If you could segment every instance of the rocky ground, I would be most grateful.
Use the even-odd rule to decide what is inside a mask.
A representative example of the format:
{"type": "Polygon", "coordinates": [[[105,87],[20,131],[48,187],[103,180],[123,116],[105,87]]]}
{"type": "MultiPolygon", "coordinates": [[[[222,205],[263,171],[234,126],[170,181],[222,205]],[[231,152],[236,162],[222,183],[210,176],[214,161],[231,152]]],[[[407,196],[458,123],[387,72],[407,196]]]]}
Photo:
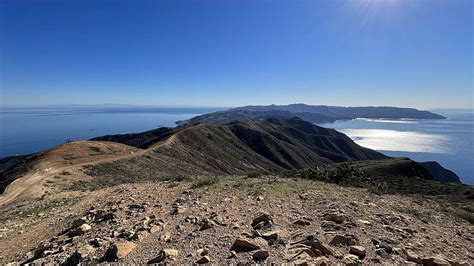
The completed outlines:
{"type": "Polygon", "coordinates": [[[284,263],[288,262],[321,264],[328,263],[365,264],[378,263],[395,264],[406,263],[470,265],[474,263],[474,228],[470,223],[454,215],[450,205],[427,197],[373,194],[364,189],[343,187],[322,182],[271,176],[251,178],[233,176],[220,178],[197,178],[193,180],[150,182],[121,185],[93,191],[67,191],[46,196],[39,200],[21,205],[12,204],[0,208],[0,263],[18,262],[51,263],[104,262],[160,263],[164,262],[187,263],[284,263]]]}

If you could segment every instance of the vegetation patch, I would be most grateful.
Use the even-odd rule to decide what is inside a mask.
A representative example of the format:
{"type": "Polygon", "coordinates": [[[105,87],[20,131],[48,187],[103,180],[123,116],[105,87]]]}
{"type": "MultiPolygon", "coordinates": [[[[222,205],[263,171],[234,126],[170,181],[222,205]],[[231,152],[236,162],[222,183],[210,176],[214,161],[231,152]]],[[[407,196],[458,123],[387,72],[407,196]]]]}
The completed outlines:
{"type": "Polygon", "coordinates": [[[17,217],[26,217],[32,215],[37,215],[41,213],[47,213],[55,209],[62,208],[60,207],[72,205],[80,201],[82,199],[81,195],[76,197],[71,197],[59,200],[48,201],[40,202],[40,203],[17,214],[17,217]]]}
{"type": "Polygon", "coordinates": [[[351,164],[351,162],[344,162],[344,163],[333,165],[320,166],[313,168],[309,168],[301,170],[290,172],[289,176],[295,177],[326,182],[333,183],[346,186],[367,187],[373,184],[373,180],[363,171],[351,164]]]}
{"type": "Polygon", "coordinates": [[[405,206],[394,206],[393,209],[399,212],[411,215],[415,217],[424,222],[426,222],[430,220],[431,219],[431,215],[428,214],[421,211],[417,208],[413,208],[405,206]]]}
{"type": "Polygon", "coordinates": [[[215,176],[200,176],[192,178],[192,188],[194,188],[207,187],[218,183],[219,182],[219,178],[215,176]]]}

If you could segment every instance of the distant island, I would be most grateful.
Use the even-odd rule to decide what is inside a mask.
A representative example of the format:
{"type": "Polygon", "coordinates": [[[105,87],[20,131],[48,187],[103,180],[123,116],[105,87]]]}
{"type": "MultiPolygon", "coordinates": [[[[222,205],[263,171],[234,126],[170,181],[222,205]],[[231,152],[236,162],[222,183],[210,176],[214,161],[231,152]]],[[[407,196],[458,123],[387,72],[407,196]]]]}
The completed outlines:
{"type": "Polygon", "coordinates": [[[298,117],[312,123],[325,123],[334,122],[340,120],[350,120],[358,118],[383,119],[445,119],[445,117],[431,112],[412,108],[403,108],[383,106],[379,107],[346,107],[318,105],[310,105],[299,103],[300,104],[278,105],[256,106],[246,106],[234,108],[224,111],[219,111],[201,115],[185,120],[175,122],[179,125],[202,123],[215,124],[223,124],[235,121],[244,121],[263,118],[287,118],[298,117]]]}

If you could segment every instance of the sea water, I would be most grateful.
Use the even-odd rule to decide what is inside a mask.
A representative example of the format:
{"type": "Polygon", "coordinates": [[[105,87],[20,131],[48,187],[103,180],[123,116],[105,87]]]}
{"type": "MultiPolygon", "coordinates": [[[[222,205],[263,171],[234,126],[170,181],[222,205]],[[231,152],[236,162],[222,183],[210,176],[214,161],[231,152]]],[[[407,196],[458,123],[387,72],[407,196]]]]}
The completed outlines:
{"type": "Polygon", "coordinates": [[[414,160],[422,162],[427,161],[436,161],[446,168],[450,169],[458,175],[464,183],[470,184],[474,184],[474,110],[470,109],[456,110],[450,110],[445,109],[441,110],[430,110],[448,118],[441,120],[410,120],[358,119],[346,121],[339,121],[332,123],[319,124],[320,126],[332,128],[344,133],[353,139],[358,144],[381,152],[389,156],[400,157],[408,157],[414,160]]]}
{"type": "Polygon", "coordinates": [[[164,126],[174,127],[176,121],[187,119],[200,114],[221,110],[223,108],[136,108],[129,107],[125,108],[0,108],[0,157],[33,153],[56,146],[70,140],[85,140],[95,137],[110,134],[118,134],[140,132],[149,130],[164,126]]]}

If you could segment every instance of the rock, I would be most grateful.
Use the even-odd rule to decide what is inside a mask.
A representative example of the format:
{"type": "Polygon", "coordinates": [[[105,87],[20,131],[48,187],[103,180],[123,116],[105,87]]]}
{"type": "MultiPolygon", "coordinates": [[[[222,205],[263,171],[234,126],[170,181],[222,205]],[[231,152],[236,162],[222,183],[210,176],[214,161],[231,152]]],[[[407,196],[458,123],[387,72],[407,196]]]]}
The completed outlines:
{"type": "Polygon", "coordinates": [[[218,215],[217,213],[213,212],[210,217],[211,220],[215,223],[222,226],[226,226],[226,224],[223,219],[223,218],[218,215]]]}
{"type": "Polygon", "coordinates": [[[335,235],[329,243],[331,245],[337,246],[340,245],[347,245],[348,240],[347,239],[345,236],[339,235],[335,235]]]}
{"type": "Polygon", "coordinates": [[[322,254],[327,255],[332,255],[333,253],[332,249],[323,243],[319,240],[313,235],[311,235],[306,238],[307,242],[312,248],[314,252],[315,249],[322,252],[322,254]]]}
{"type": "Polygon", "coordinates": [[[109,247],[105,254],[105,261],[110,262],[123,259],[124,258],[136,248],[136,244],[132,242],[128,241],[121,241],[123,242],[116,243],[109,247]]]}
{"type": "Polygon", "coordinates": [[[355,255],[349,254],[348,254],[344,256],[342,260],[342,263],[348,265],[356,265],[358,262],[359,257],[355,255]]]}
{"type": "Polygon", "coordinates": [[[171,234],[167,232],[168,233],[163,233],[165,234],[160,235],[159,239],[162,241],[167,242],[171,239],[171,234]]]}
{"type": "Polygon", "coordinates": [[[357,220],[357,224],[358,223],[366,225],[371,225],[371,222],[367,220],[366,220],[361,219],[357,220]]]}
{"type": "Polygon", "coordinates": [[[128,208],[132,210],[137,210],[135,211],[143,212],[145,211],[147,206],[145,205],[147,204],[131,204],[127,206],[129,207],[128,208]]]}
{"type": "Polygon", "coordinates": [[[321,224],[322,229],[325,231],[337,231],[342,229],[342,226],[335,223],[331,221],[323,221],[321,224]]]}
{"type": "Polygon", "coordinates": [[[429,257],[421,259],[421,263],[424,265],[428,266],[445,265],[449,265],[449,262],[444,258],[441,256],[437,255],[435,256],[429,257]]]}
{"type": "Polygon", "coordinates": [[[130,238],[134,240],[142,241],[149,236],[149,233],[146,231],[140,230],[142,231],[135,232],[135,234],[130,238]]]}
{"type": "Polygon", "coordinates": [[[233,250],[231,250],[230,253],[229,258],[228,256],[229,260],[231,258],[236,258],[237,257],[237,253],[233,250]]]}
{"type": "Polygon", "coordinates": [[[365,247],[359,246],[351,246],[350,249],[349,253],[356,255],[361,259],[363,259],[364,258],[366,254],[366,250],[365,247]]]}
{"type": "Polygon", "coordinates": [[[267,250],[259,250],[255,252],[252,256],[255,261],[262,261],[266,260],[269,256],[269,251],[267,250]]]}
{"type": "Polygon", "coordinates": [[[356,245],[358,241],[358,239],[353,235],[348,234],[344,235],[335,235],[329,243],[331,245],[337,246],[344,245],[356,245]]]}
{"type": "Polygon", "coordinates": [[[107,212],[102,210],[100,210],[95,213],[93,218],[94,222],[98,222],[96,223],[103,222],[113,220],[117,218],[115,214],[111,212],[107,212]]]}
{"type": "Polygon", "coordinates": [[[317,257],[314,261],[315,265],[318,265],[325,266],[329,265],[330,262],[328,258],[323,256],[319,256],[321,257],[317,257]]]}
{"type": "Polygon", "coordinates": [[[127,230],[123,229],[119,232],[118,237],[128,239],[133,239],[131,238],[135,235],[135,231],[131,230],[127,230]]]}
{"type": "Polygon", "coordinates": [[[209,257],[208,256],[205,256],[201,257],[198,261],[197,259],[196,264],[203,264],[210,263],[211,261],[209,257]]]}
{"type": "Polygon", "coordinates": [[[239,238],[237,238],[234,242],[231,248],[231,250],[233,250],[237,252],[246,252],[260,249],[261,247],[258,245],[247,240],[239,238]]]}
{"type": "Polygon", "coordinates": [[[279,238],[279,231],[272,231],[264,233],[261,235],[264,239],[269,240],[278,240],[279,238]]]}
{"type": "Polygon", "coordinates": [[[208,254],[208,250],[204,248],[203,248],[196,250],[196,254],[200,256],[204,256],[208,254]]]}
{"type": "Polygon", "coordinates": [[[186,212],[187,208],[183,206],[179,205],[175,206],[173,206],[171,213],[171,214],[175,215],[176,214],[181,214],[185,212],[186,212]]]}
{"type": "Polygon", "coordinates": [[[263,201],[264,199],[264,197],[262,196],[258,196],[257,199],[257,201],[263,201]]]}
{"type": "Polygon", "coordinates": [[[199,230],[201,231],[213,228],[215,225],[215,223],[211,220],[207,218],[204,218],[199,222],[200,228],[199,230]]]}
{"type": "Polygon", "coordinates": [[[71,233],[68,234],[71,236],[76,236],[85,234],[87,231],[91,230],[92,227],[88,224],[83,224],[69,232],[71,233]]]}
{"type": "Polygon", "coordinates": [[[273,220],[270,214],[264,213],[260,213],[254,218],[251,224],[251,226],[255,228],[256,225],[263,222],[265,224],[273,224],[273,220]]]}
{"type": "Polygon", "coordinates": [[[151,226],[150,230],[149,230],[151,234],[153,234],[157,233],[161,231],[161,227],[158,225],[155,225],[151,226]]]}
{"type": "Polygon", "coordinates": [[[177,257],[179,253],[179,251],[175,249],[166,248],[162,250],[161,250],[156,257],[150,260],[147,264],[152,264],[161,262],[166,259],[172,257],[177,257]]]}
{"type": "Polygon", "coordinates": [[[407,257],[407,260],[413,262],[417,263],[421,263],[421,259],[418,254],[413,251],[409,249],[407,249],[406,248],[405,253],[407,257]]]}
{"type": "Polygon", "coordinates": [[[323,219],[325,220],[332,221],[337,223],[341,223],[347,220],[347,218],[344,214],[337,212],[333,212],[331,213],[327,213],[323,215],[323,219]]]}
{"type": "Polygon", "coordinates": [[[72,222],[71,227],[72,228],[76,228],[82,225],[87,223],[87,221],[86,217],[82,217],[82,218],[77,219],[72,222]]]}
{"type": "Polygon", "coordinates": [[[83,259],[89,256],[95,252],[95,248],[90,245],[86,245],[82,247],[75,252],[69,257],[67,259],[62,265],[76,265],[80,263],[83,259]]]}
{"type": "Polygon", "coordinates": [[[304,226],[311,225],[311,222],[307,220],[303,219],[299,219],[293,222],[294,225],[304,226]]]}

